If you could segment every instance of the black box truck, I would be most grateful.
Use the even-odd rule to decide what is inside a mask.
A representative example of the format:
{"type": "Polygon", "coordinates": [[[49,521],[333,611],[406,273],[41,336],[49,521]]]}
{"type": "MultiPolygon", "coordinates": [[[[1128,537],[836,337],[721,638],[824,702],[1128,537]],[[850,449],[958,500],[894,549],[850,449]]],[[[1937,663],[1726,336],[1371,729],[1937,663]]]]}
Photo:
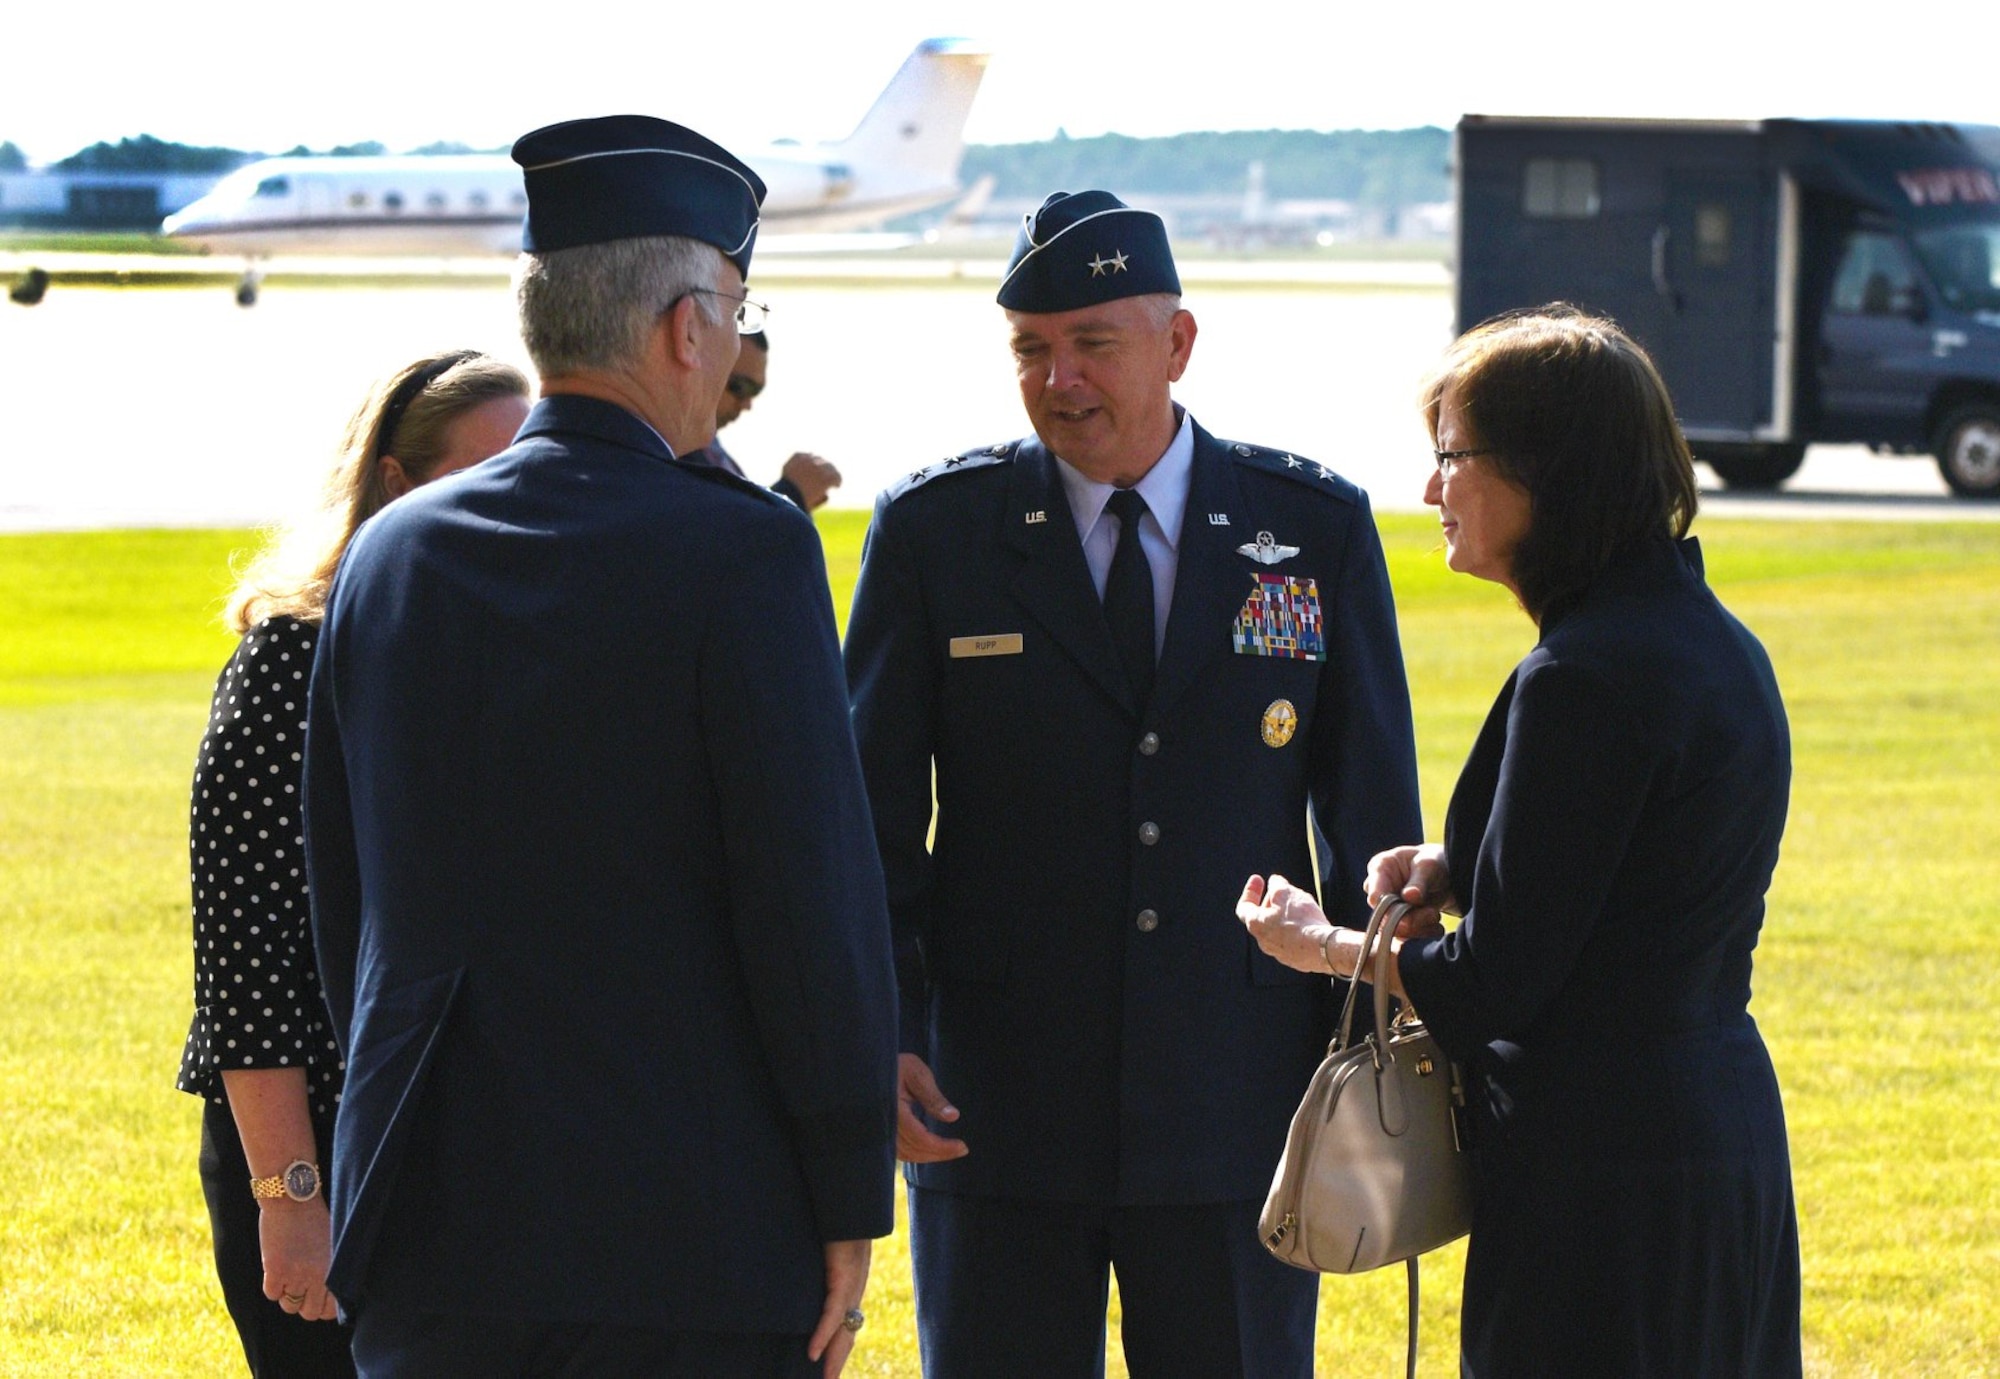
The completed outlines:
{"type": "Polygon", "coordinates": [[[1946,124],[1775,119],[1743,123],[1464,116],[1456,129],[1457,315],[1460,330],[1506,310],[1565,300],[1616,319],[1651,351],[1670,388],[1694,452],[1731,487],[1772,488],[1797,470],[1808,443],[1866,443],[1882,454],[1931,454],[1955,494],[2000,498],[2000,128],[1946,124]]]}

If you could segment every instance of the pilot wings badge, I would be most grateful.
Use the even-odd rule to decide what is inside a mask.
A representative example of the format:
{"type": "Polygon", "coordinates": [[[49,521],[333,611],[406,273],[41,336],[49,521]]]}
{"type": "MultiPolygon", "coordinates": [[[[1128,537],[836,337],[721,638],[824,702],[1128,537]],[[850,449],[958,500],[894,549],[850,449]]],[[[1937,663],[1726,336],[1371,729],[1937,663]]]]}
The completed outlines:
{"type": "Polygon", "coordinates": [[[1238,553],[1249,557],[1263,565],[1272,565],[1300,554],[1300,547],[1278,544],[1270,531],[1259,531],[1254,541],[1237,547],[1238,553]]]}

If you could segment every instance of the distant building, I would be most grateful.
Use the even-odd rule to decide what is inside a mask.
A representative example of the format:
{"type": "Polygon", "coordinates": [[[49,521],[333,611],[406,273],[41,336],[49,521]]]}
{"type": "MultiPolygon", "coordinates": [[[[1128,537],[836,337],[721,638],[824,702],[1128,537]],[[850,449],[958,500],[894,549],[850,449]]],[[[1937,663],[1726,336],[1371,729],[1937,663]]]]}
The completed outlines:
{"type": "Polygon", "coordinates": [[[0,173],[0,226],[23,228],[114,230],[157,230],[162,220],[207,193],[222,175],[133,172],[76,172],[32,170],[0,173]]]}
{"type": "MultiPolygon", "coordinates": [[[[1456,218],[1451,202],[1374,206],[1333,198],[1268,198],[1263,191],[1255,164],[1247,192],[1161,193],[1120,189],[1120,197],[1162,216],[1174,241],[1206,243],[1218,249],[1314,248],[1359,241],[1449,241],[1456,218]]],[[[988,203],[975,228],[995,234],[1011,234],[1019,225],[1023,214],[1035,210],[1036,200],[995,197],[988,203]]]]}

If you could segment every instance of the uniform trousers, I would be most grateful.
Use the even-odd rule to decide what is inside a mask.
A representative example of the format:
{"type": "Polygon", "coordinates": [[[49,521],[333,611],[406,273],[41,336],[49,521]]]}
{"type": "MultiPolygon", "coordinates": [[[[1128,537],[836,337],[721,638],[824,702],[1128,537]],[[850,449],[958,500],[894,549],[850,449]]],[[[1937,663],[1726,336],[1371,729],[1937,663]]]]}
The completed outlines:
{"type": "Polygon", "coordinates": [[[1263,1200],[1182,1206],[1100,1207],[970,1196],[911,1187],[909,1194],[913,1265],[924,1379],[1103,1379],[1109,1275],[1118,1278],[1124,1356],[1133,1379],[1311,1379],[1319,1277],[1281,1264],[1262,1247],[1256,1227],[1263,1200]]]}
{"type": "MultiPolygon", "coordinates": [[[[257,1379],[350,1379],[356,1372],[350,1352],[351,1330],[336,1321],[305,1321],[264,1295],[259,1221],[261,1213],[248,1185],[251,1174],[227,1099],[205,1100],[199,1168],[210,1218],[217,1271],[226,1306],[238,1332],[251,1374],[257,1379]]],[[[330,1128],[315,1121],[318,1160],[323,1176],[330,1161],[330,1128]]]]}
{"type": "Polygon", "coordinates": [[[816,1379],[822,1367],[807,1360],[808,1335],[697,1333],[618,1325],[562,1323],[497,1314],[444,1313],[386,1305],[373,1297],[356,1317],[354,1351],[362,1379],[816,1379]]]}

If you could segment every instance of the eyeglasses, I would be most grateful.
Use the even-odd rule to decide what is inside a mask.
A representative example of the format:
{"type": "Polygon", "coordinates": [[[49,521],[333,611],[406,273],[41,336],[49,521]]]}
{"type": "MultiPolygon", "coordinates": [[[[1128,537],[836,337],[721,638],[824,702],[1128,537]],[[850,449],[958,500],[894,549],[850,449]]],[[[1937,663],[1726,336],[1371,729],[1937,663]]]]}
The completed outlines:
{"type": "Polygon", "coordinates": [[[1433,451],[1439,476],[1445,479],[1450,478],[1458,466],[1458,462],[1466,459],[1496,453],[1490,449],[1464,449],[1453,451],[1433,451]]]}
{"type": "Polygon", "coordinates": [[[730,396],[741,402],[748,402],[759,396],[764,388],[763,384],[742,374],[731,374],[725,385],[725,389],[730,396]]]}
{"type": "Polygon", "coordinates": [[[765,305],[752,300],[746,295],[737,296],[712,289],[698,288],[682,295],[702,294],[714,296],[737,303],[734,315],[734,321],[737,332],[742,335],[756,334],[763,329],[770,309],[765,305]]]}

